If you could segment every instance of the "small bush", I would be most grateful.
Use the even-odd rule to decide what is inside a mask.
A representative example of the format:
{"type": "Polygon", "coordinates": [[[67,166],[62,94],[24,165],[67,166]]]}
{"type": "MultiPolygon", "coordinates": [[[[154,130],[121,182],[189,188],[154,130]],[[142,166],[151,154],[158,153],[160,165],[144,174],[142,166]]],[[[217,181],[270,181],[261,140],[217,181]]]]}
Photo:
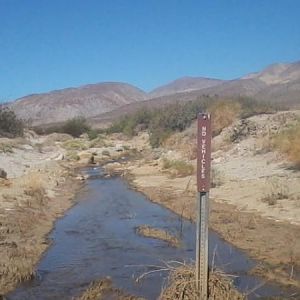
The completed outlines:
{"type": "Polygon", "coordinates": [[[80,158],[76,151],[72,150],[71,150],[67,152],[66,155],[66,159],[70,161],[76,161],[80,160],[80,158]]]}
{"type": "Polygon", "coordinates": [[[63,143],[62,146],[67,150],[86,150],[88,148],[84,141],[83,141],[79,139],[74,139],[76,140],[69,140],[63,143]]]}
{"type": "Polygon", "coordinates": [[[0,152],[5,153],[13,153],[13,146],[11,144],[1,143],[0,144],[0,152]]]}
{"type": "Polygon", "coordinates": [[[30,207],[38,205],[39,206],[45,204],[45,200],[46,192],[43,181],[41,179],[38,173],[27,174],[24,184],[24,194],[30,196],[30,200],[27,201],[27,205],[30,207]]]}
{"type": "Polygon", "coordinates": [[[269,193],[264,196],[261,200],[261,201],[270,205],[271,206],[276,205],[278,201],[279,200],[288,199],[289,197],[288,190],[287,186],[283,184],[278,180],[275,178],[273,178],[269,181],[270,189],[269,193]]]}
{"type": "Polygon", "coordinates": [[[92,148],[101,148],[107,146],[105,141],[103,137],[102,136],[98,136],[97,138],[92,140],[91,142],[90,140],[90,144],[89,147],[92,148]]]}
{"type": "Polygon", "coordinates": [[[87,132],[87,133],[90,141],[94,140],[98,137],[98,133],[97,130],[93,129],[92,129],[87,132]]]}
{"type": "Polygon", "coordinates": [[[22,121],[16,117],[15,113],[11,110],[7,108],[0,107],[0,137],[2,136],[12,138],[18,136],[23,136],[24,125],[22,121]]]}
{"type": "Polygon", "coordinates": [[[194,174],[194,166],[184,161],[178,160],[170,160],[165,158],[164,160],[163,158],[163,169],[165,169],[174,170],[177,176],[181,176],[183,177],[194,174]]]}
{"type": "Polygon", "coordinates": [[[221,101],[218,101],[212,104],[208,109],[212,116],[212,127],[213,135],[215,136],[219,134],[224,128],[229,126],[230,125],[240,116],[241,112],[241,104],[236,101],[225,100],[221,101]]]}
{"type": "Polygon", "coordinates": [[[214,166],[211,169],[211,187],[214,188],[218,187],[224,184],[224,175],[219,169],[214,166]]]}
{"type": "Polygon", "coordinates": [[[273,137],[273,147],[281,152],[286,155],[289,160],[298,168],[300,168],[300,122],[298,122],[298,123],[289,128],[290,129],[285,130],[273,137]]]}
{"type": "Polygon", "coordinates": [[[74,137],[78,137],[82,134],[91,131],[91,129],[89,125],[87,123],[86,119],[82,117],[76,117],[74,118],[69,120],[62,126],[61,131],[61,132],[69,134],[73,136],[74,137]]]}

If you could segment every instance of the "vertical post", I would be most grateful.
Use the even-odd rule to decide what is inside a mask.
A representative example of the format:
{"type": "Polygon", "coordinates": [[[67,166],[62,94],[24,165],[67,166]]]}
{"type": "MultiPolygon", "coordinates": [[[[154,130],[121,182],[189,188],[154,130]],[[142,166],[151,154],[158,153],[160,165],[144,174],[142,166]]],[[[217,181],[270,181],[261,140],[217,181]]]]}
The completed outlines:
{"type": "Polygon", "coordinates": [[[201,114],[198,115],[198,127],[197,150],[197,188],[198,192],[197,203],[197,221],[196,244],[196,285],[199,296],[199,300],[208,300],[208,232],[209,210],[209,200],[210,178],[211,152],[211,118],[209,114],[201,114]]]}

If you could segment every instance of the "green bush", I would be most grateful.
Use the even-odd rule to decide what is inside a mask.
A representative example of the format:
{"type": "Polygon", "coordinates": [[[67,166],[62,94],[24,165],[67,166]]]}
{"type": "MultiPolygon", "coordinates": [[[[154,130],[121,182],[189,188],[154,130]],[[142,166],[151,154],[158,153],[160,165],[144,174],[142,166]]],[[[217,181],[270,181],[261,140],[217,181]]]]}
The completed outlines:
{"type": "Polygon", "coordinates": [[[61,132],[69,134],[73,136],[74,137],[79,137],[81,134],[89,132],[91,129],[86,120],[84,117],[75,117],[65,122],[61,129],[61,132]]]}
{"type": "Polygon", "coordinates": [[[94,129],[90,129],[87,133],[90,141],[94,140],[95,139],[98,137],[98,131],[94,129]]]}
{"type": "Polygon", "coordinates": [[[22,121],[16,117],[15,113],[11,110],[7,108],[0,107],[0,136],[2,136],[12,138],[18,136],[23,136],[24,125],[22,121]]]}

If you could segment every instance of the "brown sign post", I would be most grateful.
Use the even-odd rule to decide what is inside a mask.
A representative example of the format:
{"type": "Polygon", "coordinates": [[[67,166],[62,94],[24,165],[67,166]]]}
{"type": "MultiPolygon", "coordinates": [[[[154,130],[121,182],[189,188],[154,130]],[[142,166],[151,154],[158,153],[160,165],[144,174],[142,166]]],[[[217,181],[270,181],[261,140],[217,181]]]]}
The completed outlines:
{"type": "Polygon", "coordinates": [[[198,126],[197,149],[197,188],[198,192],[197,205],[197,222],[196,245],[196,283],[200,300],[208,300],[208,231],[209,209],[209,200],[210,178],[211,154],[211,141],[212,137],[211,126],[211,119],[210,114],[199,113],[198,116],[198,126]]]}

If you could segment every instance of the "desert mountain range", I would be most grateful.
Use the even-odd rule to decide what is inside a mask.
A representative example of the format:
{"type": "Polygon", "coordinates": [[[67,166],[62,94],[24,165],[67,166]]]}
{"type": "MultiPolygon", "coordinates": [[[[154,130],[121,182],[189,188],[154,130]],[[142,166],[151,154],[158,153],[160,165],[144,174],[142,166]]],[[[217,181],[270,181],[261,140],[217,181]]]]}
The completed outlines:
{"type": "Polygon", "coordinates": [[[99,121],[128,112],[133,111],[144,106],[153,107],[168,103],[175,101],[186,101],[193,100],[202,95],[217,95],[221,97],[244,96],[249,96],[264,101],[270,101],[282,103],[289,106],[300,106],[300,61],[293,63],[287,63],[275,64],[268,67],[260,72],[248,74],[240,78],[232,80],[223,80],[200,77],[184,77],[159,87],[148,93],[147,93],[136,87],[126,83],[108,82],[85,85],[80,87],[58,90],[46,93],[29,95],[18,99],[8,105],[16,112],[20,118],[31,121],[33,125],[49,124],[64,121],[76,116],[82,116],[99,121]]]}

